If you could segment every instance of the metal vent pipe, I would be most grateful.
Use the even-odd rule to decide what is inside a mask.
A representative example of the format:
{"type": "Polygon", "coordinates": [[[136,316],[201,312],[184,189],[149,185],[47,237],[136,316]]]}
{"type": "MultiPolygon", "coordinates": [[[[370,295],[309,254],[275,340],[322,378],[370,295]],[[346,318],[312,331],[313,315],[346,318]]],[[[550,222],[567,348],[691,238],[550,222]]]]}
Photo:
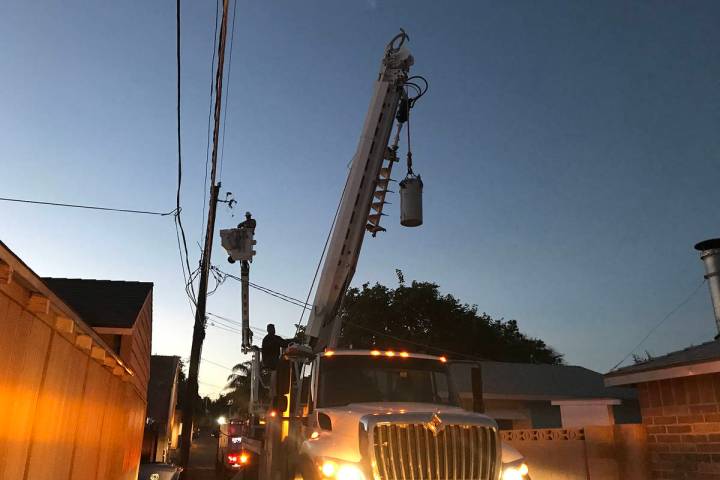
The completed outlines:
{"type": "Polygon", "coordinates": [[[701,252],[700,257],[704,263],[706,273],[705,278],[708,282],[712,302],[714,311],[716,326],[718,330],[718,335],[716,339],[720,337],[720,238],[706,240],[696,244],[694,248],[701,252]]]}

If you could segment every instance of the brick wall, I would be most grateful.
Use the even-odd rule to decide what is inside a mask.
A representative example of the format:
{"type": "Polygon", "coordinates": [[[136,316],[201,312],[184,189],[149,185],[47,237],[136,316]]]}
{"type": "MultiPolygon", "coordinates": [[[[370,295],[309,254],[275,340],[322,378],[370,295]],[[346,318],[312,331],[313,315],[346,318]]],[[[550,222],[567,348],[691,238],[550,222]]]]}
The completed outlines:
{"type": "Polygon", "coordinates": [[[652,476],[653,479],[695,479],[720,480],[720,373],[649,382],[637,385],[642,417],[647,429],[652,476]]]}

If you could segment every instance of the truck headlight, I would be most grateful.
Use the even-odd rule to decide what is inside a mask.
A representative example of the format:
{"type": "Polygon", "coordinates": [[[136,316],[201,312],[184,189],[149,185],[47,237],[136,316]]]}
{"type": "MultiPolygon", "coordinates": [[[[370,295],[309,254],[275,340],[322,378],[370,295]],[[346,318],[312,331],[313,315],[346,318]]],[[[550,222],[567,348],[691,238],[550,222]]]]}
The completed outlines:
{"type": "Polygon", "coordinates": [[[338,460],[324,459],[319,462],[320,470],[324,478],[336,480],[365,480],[365,476],[362,469],[359,465],[352,463],[338,460]]]}
{"type": "Polygon", "coordinates": [[[503,465],[503,471],[502,480],[529,480],[529,468],[524,462],[520,461],[509,464],[503,465]]]}

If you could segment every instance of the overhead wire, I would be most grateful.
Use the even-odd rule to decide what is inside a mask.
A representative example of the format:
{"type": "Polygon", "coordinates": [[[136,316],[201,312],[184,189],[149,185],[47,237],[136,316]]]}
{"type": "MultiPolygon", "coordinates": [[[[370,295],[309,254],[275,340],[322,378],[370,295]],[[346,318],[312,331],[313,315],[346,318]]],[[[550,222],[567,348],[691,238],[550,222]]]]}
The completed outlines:
{"type": "Polygon", "coordinates": [[[228,72],[226,81],[227,83],[227,89],[225,95],[225,102],[223,124],[223,128],[221,144],[220,164],[219,175],[219,180],[222,180],[224,153],[225,135],[227,124],[228,100],[231,86],[230,82],[232,67],[232,58],[235,29],[235,24],[237,8],[237,0],[234,0],[233,5],[233,19],[231,29],[231,37],[228,62],[228,72]]]}
{"type": "MultiPolygon", "coordinates": [[[[262,292],[280,299],[284,301],[300,307],[311,307],[312,305],[306,303],[301,300],[291,296],[251,282],[247,282],[249,286],[262,292]]],[[[212,269],[219,275],[225,278],[230,278],[241,283],[243,282],[242,278],[227,272],[222,271],[219,267],[213,266],[212,269]]]]}
{"type": "Polygon", "coordinates": [[[208,114],[207,139],[205,171],[203,192],[204,192],[203,200],[201,230],[200,238],[204,238],[204,230],[206,210],[208,188],[207,188],[209,164],[210,160],[211,129],[212,125],[213,101],[215,89],[214,84],[215,71],[216,51],[218,35],[218,25],[220,4],[220,0],[216,0],[215,17],[215,21],[212,52],[210,88],[208,114]]]}
{"type": "Polygon", "coordinates": [[[185,290],[192,304],[196,305],[196,297],[191,283],[188,291],[188,279],[191,275],[192,270],[190,267],[186,235],[182,224],[181,213],[182,161],[181,114],[181,31],[180,0],[176,1],[176,65],[177,87],[176,109],[177,121],[177,150],[178,154],[177,169],[177,178],[176,205],[174,218],[182,271],[185,284],[185,290]]]}
{"type": "Polygon", "coordinates": [[[240,335],[242,334],[240,331],[231,329],[217,325],[212,322],[211,322],[206,325],[208,327],[214,328],[225,331],[229,333],[232,333],[240,335]]]}
{"type": "Polygon", "coordinates": [[[228,367],[219,363],[212,361],[203,357],[201,357],[201,360],[209,364],[217,366],[228,370],[233,371],[233,368],[228,367]]]}
{"type": "Polygon", "coordinates": [[[94,205],[73,204],[54,202],[33,200],[5,197],[0,197],[0,201],[40,205],[74,208],[125,213],[142,214],[160,216],[168,216],[176,214],[178,208],[172,210],[167,212],[163,212],[142,210],[128,209],[105,207],[94,205]]]}
{"type": "Polygon", "coordinates": [[[705,283],[707,279],[704,279],[689,295],[672,309],[658,322],[654,325],[637,345],[621,360],[610,369],[610,371],[614,371],[637,351],[638,348],[643,345],[648,338],[673,315],[692,299],[698,292],[705,283]]]}
{"type": "Polygon", "coordinates": [[[329,230],[319,259],[314,273],[312,281],[310,286],[297,324],[296,325],[296,336],[302,327],[304,314],[308,306],[313,306],[308,303],[314,287],[321,266],[333,231],[335,227],[336,223],[349,180],[350,176],[348,175],[342,192],[329,230]]]}

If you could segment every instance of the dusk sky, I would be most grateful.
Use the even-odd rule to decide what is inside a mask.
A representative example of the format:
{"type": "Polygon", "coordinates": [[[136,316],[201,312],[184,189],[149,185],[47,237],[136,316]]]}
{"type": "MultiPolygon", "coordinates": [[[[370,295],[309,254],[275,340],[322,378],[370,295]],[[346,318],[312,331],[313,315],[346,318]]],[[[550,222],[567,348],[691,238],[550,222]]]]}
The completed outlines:
{"type": "MultiPolygon", "coordinates": [[[[251,281],[305,299],[355,149],[385,43],[404,27],[416,62],[411,73],[424,75],[430,82],[430,92],[417,103],[412,119],[414,164],[425,184],[425,225],[414,230],[400,227],[396,195],[382,223],[389,231],[366,239],[354,282],[396,285],[395,268],[402,269],[407,280],[427,280],[497,318],[516,319],[524,333],[541,338],[565,355],[566,362],[605,372],[623,358],[660,320],[699,287],[704,271],[693,244],[720,235],[720,48],[720,2],[330,1],[238,1],[230,81],[222,176],[223,192],[232,191],[239,205],[232,211],[220,206],[217,229],[236,225],[248,209],[258,218],[256,255],[251,281]]],[[[175,1],[34,1],[9,0],[0,4],[0,196],[167,212],[174,208],[176,183],[175,1]]],[[[173,218],[88,211],[0,202],[0,239],[41,276],[153,281],[154,289],[153,353],[189,357],[193,317],[184,291],[173,218]]],[[[182,1],[183,220],[196,266],[201,239],[215,1],[182,1]]],[[[710,340],[716,332],[706,285],[637,350],[658,354],[710,340]]],[[[204,347],[200,394],[218,394],[232,365],[241,361],[239,335],[210,326],[204,347]]],[[[301,311],[253,289],[250,320],[255,328],[274,322],[281,334],[290,335],[301,311]]],[[[240,320],[239,284],[229,280],[209,300],[209,311],[240,320]]],[[[239,265],[230,266],[216,236],[213,263],[238,275],[239,265]]]]}

